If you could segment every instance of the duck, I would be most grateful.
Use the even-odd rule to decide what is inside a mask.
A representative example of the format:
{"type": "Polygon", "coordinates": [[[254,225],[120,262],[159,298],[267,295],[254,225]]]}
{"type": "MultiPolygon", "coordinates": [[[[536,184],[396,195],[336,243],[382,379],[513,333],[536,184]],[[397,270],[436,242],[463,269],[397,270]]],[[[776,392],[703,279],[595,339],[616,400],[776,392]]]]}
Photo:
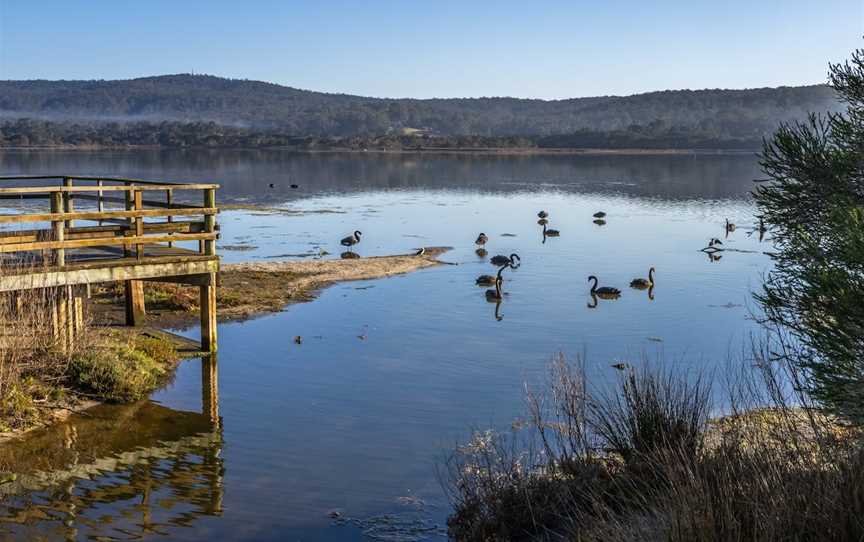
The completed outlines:
{"type": "Polygon", "coordinates": [[[623,362],[620,362],[609,365],[613,368],[619,371],[623,371],[629,368],[631,366],[628,364],[623,362]]]}
{"type": "Polygon", "coordinates": [[[725,229],[727,232],[731,232],[735,231],[736,227],[735,223],[730,222],[728,218],[726,218],[725,221],[725,229]]]}
{"type": "Polygon", "coordinates": [[[621,292],[618,288],[604,286],[597,288],[598,281],[597,277],[592,275],[588,277],[588,281],[594,281],[590,291],[592,295],[598,296],[602,298],[616,298],[620,296],[621,292]]]}
{"type": "Polygon", "coordinates": [[[355,245],[359,243],[361,238],[362,232],[358,231],[354,231],[353,234],[346,237],[340,240],[341,245],[349,248],[349,251],[355,245]]]}
{"type": "Polygon", "coordinates": [[[637,278],[632,280],[630,284],[630,288],[642,289],[646,289],[655,285],[653,273],[655,272],[655,267],[650,267],[648,275],[648,279],[642,278],[637,278]]]}
{"type": "Polygon", "coordinates": [[[722,245],[723,243],[720,239],[716,238],[711,238],[708,243],[708,247],[713,247],[716,245],[722,245]]]}
{"type": "Polygon", "coordinates": [[[488,240],[488,238],[486,234],[481,232],[475,241],[475,245],[482,246],[486,244],[488,240]]]}
{"type": "Polygon", "coordinates": [[[543,233],[544,237],[558,237],[560,236],[560,232],[558,230],[554,229],[547,229],[547,227],[544,223],[543,228],[543,233]]]}
{"type": "Polygon", "coordinates": [[[290,188],[293,189],[298,189],[299,187],[299,185],[297,184],[290,184],[290,188]]]}
{"type": "Polygon", "coordinates": [[[517,261],[521,263],[521,259],[517,254],[513,253],[509,257],[502,255],[498,255],[494,256],[490,259],[490,263],[497,266],[503,266],[517,262],[517,261]]]}
{"type": "Polygon", "coordinates": [[[548,214],[545,210],[541,210],[541,211],[537,213],[538,218],[543,219],[549,218],[548,217],[549,215],[548,214]]]}
{"type": "Polygon", "coordinates": [[[593,216],[594,218],[601,219],[607,216],[607,213],[606,213],[602,211],[599,211],[593,214],[593,216]]]}

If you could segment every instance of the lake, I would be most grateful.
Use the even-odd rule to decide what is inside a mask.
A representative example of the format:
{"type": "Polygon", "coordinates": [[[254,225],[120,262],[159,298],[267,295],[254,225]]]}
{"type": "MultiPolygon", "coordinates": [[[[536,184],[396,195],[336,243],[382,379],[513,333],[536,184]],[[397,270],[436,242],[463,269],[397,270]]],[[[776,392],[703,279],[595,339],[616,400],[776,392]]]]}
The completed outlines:
{"type": "MultiPolygon", "coordinates": [[[[38,433],[31,444],[0,447],[0,467],[24,473],[7,488],[0,510],[0,536],[57,539],[126,539],[130,538],[280,540],[441,540],[449,508],[435,471],[443,458],[475,428],[508,429],[524,412],[524,383],[542,384],[551,356],[583,357],[591,386],[606,387],[618,376],[609,364],[654,359],[684,371],[720,374],[758,326],[751,320],[752,295],[770,265],[768,243],[749,233],[755,221],[749,193],[761,172],[753,155],[595,155],[539,156],[316,154],[252,151],[21,152],[0,153],[1,174],[58,173],[219,182],[219,202],[265,207],[223,211],[221,246],[247,250],[219,250],[226,262],[339,257],[339,239],[357,229],[363,232],[360,255],[405,253],[421,246],[453,246],[441,259],[453,263],[394,278],[338,284],[321,292],[319,299],[249,321],[221,324],[217,362],[185,361],[170,384],[141,405],[106,407],[38,433]],[[490,304],[474,281],[479,274],[495,274],[488,256],[516,252],[522,266],[505,272],[504,301],[490,304]],[[619,300],[591,300],[587,276],[624,290],[619,300]],[[646,277],[650,266],[657,267],[654,295],[627,287],[633,277],[646,277]],[[202,388],[218,371],[218,421],[213,424],[211,397],[202,388]],[[721,237],[727,250],[718,261],[699,251],[713,237],[721,237]],[[544,240],[536,216],[543,209],[561,236],[544,240]],[[486,258],[477,257],[474,241],[480,231],[489,235],[486,258]],[[352,521],[340,526],[328,515],[333,510],[352,521]],[[726,218],[739,225],[726,239],[723,225],[726,218]],[[606,225],[594,224],[592,214],[606,211],[606,225]]],[[[178,331],[196,339],[197,328],[178,331]]]]}

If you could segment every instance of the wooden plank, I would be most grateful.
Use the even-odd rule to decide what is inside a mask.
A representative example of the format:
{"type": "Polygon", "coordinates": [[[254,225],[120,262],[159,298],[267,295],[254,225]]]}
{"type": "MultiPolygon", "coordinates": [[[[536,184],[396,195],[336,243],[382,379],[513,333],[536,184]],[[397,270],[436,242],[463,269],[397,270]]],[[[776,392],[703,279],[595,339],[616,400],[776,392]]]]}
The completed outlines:
{"type": "Polygon", "coordinates": [[[142,280],[151,278],[184,275],[198,275],[218,272],[219,264],[218,259],[199,259],[191,261],[173,261],[169,258],[162,258],[163,262],[155,263],[147,259],[140,263],[134,260],[123,265],[116,265],[96,267],[87,266],[77,269],[72,269],[68,265],[64,270],[52,269],[14,275],[0,274],[0,292],[32,289],[37,288],[49,288],[67,285],[92,284],[130,280],[142,280]]]}
{"type": "MultiPolygon", "coordinates": [[[[77,227],[65,231],[65,240],[92,238],[101,238],[110,235],[120,236],[129,234],[128,227],[124,225],[106,225],[102,226],[77,227]]],[[[204,231],[204,223],[196,221],[174,222],[144,223],[145,233],[199,233],[204,231]]],[[[23,230],[0,232],[0,245],[4,244],[25,243],[35,242],[45,238],[51,230],[39,229],[37,230],[23,230]]]]}
{"type": "Polygon", "coordinates": [[[163,183],[159,184],[148,184],[133,186],[107,185],[101,187],[93,186],[74,186],[68,187],[64,186],[54,187],[14,187],[0,188],[0,194],[26,194],[60,192],[86,192],[111,191],[126,192],[138,189],[149,191],[160,191],[168,189],[179,190],[195,190],[218,189],[220,185],[212,184],[170,184],[163,183]]]}
{"type": "MultiPolygon", "coordinates": [[[[13,175],[9,176],[0,176],[0,181],[7,180],[43,180],[60,179],[68,177],[76,180],[91,181],[97,181],[101,180],[111,182],[135,183],[148,184],[152,185],[157,184],[161,185],[166,184],[179,185],[190,184],[179,181],[158,181],[132,178],[110,177],[106,177],[58,175],[13,175]]],[[[218,184],[214,186],[218,189],[218,184]]]]}
{"type": "Polygon", "coordinates": [[[53,249],[69,249],[102,246],[133,245],[141,243],[161,243],[170,241],[177,242],[200,240],[214,240],[218,237],[218,233],[192,233],[188,234],[151,235],[71,240],[0,245],[0,253],[19,252],[53,249]]]}
{"type": "Polygon", "coordinates": [[[182,208],[162,210],[158,209],[151,209],[98,212],[79,212],[63,214],[55,213],[31,214],[0,214],[0,223],[41,222],[57,220],[61,218],[77,220],[95,220],[115,218],[156,217],[181,216],[195,216],[202,215],[206,216],[218,214],[218,208],[182,207],[182,208]]]}

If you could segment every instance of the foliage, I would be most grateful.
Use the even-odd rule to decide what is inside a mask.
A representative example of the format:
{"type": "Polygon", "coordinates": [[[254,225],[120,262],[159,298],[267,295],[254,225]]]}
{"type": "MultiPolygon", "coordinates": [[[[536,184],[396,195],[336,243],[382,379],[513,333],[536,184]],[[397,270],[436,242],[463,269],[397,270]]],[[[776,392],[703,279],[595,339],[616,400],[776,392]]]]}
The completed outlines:
{"type": "Polygon", "coordinates": [[[496,97],[469,99],[383,99],[313,92],[260,82],[181,74],[120,81],[0,81],[0,116],[7,119],[0,127],[0,146],[77,145],[157,145],[169,147],[212,146],[327,148],[506,147],[538,145],[545,147],[629,147],[752,148],[781,121],[804,119],[808,111],[838,108],[827,86],[790,87],[738,90],[663,91],[623,97],[610,96],[547,101],[496,97]]]}
{"type": "Polygon", "coordinates": [[[806,384],[815,397],[847,417],[864,420],[864,51],[854,52],[850,62],[831,66],[831,83],[847,109],[844,114],[831,114],[826,117],[811,115],[805,123],[785,124],[765,143],[762,159],[763,168],[771,181],[758,187],[754,197],[776,244],[775,265],[758,297],[765,311],[765,322],[785,337],[781,343],[788,348],[776,349],[775,358],[788,357],[809,372],[806,384]]]}
{"type": "Polygon", "coordinates": [[[446,464],[445,481],[455,509],[448,522],[450,535],[457,540],[537,540],[718,541],[860,540],[864,534],[864,462],[859,431],[835,432],[830,417],[808,415],[783,403],[763,403],[761,410],[737,410],[742,397],[762,401],[747,390],[777,388],[776,373],[748,373],[765,376],[765,383],[753,379],[735,386],[732,414],[717,425],[707,421],[707,406],[712,402],[707,381],[654,367],[623,375],[613,395],[599,398],[587,391],[583,370],[559,360],[554,363],[549,384],[543,393],[529,393],[530,423],[528,428],[501,434],[490,431],[476,433],[470,443],[456,450],[446,464]],[[817,438],[813,435],[833,435],[837,438],[817,438]]]}
{"type": "Polygon", "coordinates": [[[137,337],[131,341],[125,341],[113,336],[106,341],[75,355],[70,362],[69,377],[74,386],[88,390],[100,399],[113,402],[127,402],[140,399],[155,388],[164,378],[168,369],[167,364],[177,360],[176,350],[168,343],[160,339],[147,337],[137,337]]]}

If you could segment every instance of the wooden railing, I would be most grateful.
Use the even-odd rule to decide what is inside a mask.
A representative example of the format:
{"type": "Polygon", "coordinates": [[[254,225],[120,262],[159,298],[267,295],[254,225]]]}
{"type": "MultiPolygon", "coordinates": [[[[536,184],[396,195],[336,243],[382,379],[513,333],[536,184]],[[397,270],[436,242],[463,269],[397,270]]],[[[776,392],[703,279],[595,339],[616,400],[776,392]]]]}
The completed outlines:
{"type": "Polygon", "coordinates": [[[203,256],[216,256],[215,243],[218,236],[216,221],[216,184],[172,183],[123,178],[59,176],[0,176],[0,207],[17,200],[27,204],[18,212],[0,215],[0,255],[19,252],[41,254],[44,263],[59,267],[67,266],[70,251],[95,247],[123,247],[122,257],[143,259],[148,246],[172,246],[177,242],[198,241],[197,253],[203,256]],[[50,227],[1,231],[5,225],[35,223],[50,223],[50,227]],[[95,202],[95,209],[76,210],[76,202],[95,202]],[[46,208],[34,210],[34,201],[44,201],[46,208]],[[95,221],[95,225],[76,225],[76,221],[95,221]],[[13,182],[27,186],[3,186],[13,182]],[[199,200],[201,205],[177,202],[189,202],[199,200]],[[123,209],[108,209],[112,203],[123,209]],[[44,186],[31,186],[37,182],[48,184],[44,186]],[[157,221],[144,221],[153,218],[165,220],[157,221]]]}

